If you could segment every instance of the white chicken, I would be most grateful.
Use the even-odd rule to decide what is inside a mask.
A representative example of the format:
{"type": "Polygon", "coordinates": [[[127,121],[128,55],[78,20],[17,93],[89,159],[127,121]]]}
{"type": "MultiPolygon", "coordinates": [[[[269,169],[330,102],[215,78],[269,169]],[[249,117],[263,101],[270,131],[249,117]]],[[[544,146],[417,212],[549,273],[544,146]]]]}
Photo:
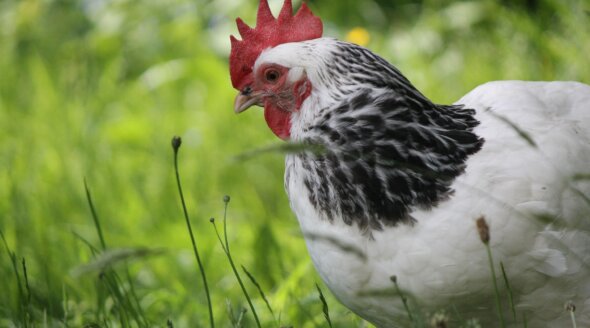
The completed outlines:
{"type": "Polygon", "coordinates": [[[294,16],[290,0],[286,0],[282,10],[275,20],[265,0],[261,0],[255,29],[237,19],[242,41],[233,37],[230,70],[233,86],[240,92],[235,101],[235,112],[241,112],[254,105],[263,106],[267,124],[278,137],[293,142],[320,147],[320,151],[291,154],[286,157],[285,185],[292,209],[297,216],[315,267],[334,295],[348,308],[379,327],[405,327],[411,325],[406,306],[430,313],[443,309],[461,314],[462,318],[477,318],[485,328],[500,326],[486,249],[477,232],[475,220],[484,216],[491,234],[490,245],[502,295],[506,294],[499,264],[505,266],[519,318],[513,321],[506,301],[501,310],[509,325],[527,321],[529,327],[567,327],[571,318],[564,308],[566,301],[576,305],[577,324],[590,327],[590,86],[574,82],[491,82],[478,87],[452,105],[436,105],[426,98],[392,65],[363,47],[322,36],[322,23],[304,4],[294,16]]]}

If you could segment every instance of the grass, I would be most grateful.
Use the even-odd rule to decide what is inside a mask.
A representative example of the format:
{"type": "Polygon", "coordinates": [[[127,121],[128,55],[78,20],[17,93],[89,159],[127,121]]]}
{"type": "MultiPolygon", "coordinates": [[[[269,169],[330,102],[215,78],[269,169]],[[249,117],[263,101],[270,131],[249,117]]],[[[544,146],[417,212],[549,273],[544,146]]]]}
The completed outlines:
{"type": "MultiPolygon", "coordinates": [[[[226,235],[234,260],[244,265],[260,286],[244,284],[263,326],[279,323],[299,327],[325,327],[324,307],[327,303],[333,327],[361,327],[365,324],[337,302],[330,293],[324,293],[325,304],[318,298],[315,282],[319,280],[306,253],[304,242],[282,189],[283,155],[271,152],[239,161],[235,156],[278,143],[265,124],[261,112],[254,110],[236,118],[231,109],[234,95],[227,73],[228,33],[236,33],[233,20],[237,15],[252,23],[256,0],[237,5],[230,1],[181,0],[161,1],[5,1],[0,2],[0,231],[2,239],[0,258],[0,327],[24,326],[123,326],[177,327],[210,325],[210,312],[202,280],[195,276],[194,254],[186,239],[186,222],[182,222],[170,153],[169,136],[182,136],[184,159],[179,163],[190,222],[198,239],[202,265],[206,269],[216,326],[231,326],[226,300],[237,310],[248,306],[208,219],[223,214],[218,200],[227,194],[233,195],[230,233],[226,235]],[[106,260],[109,265],[74,276],[75,269],[106,260]],[[270,303],[275,314],[263,309],[270,303]]],[[[504,79],[590,81],[588,19],[584,1],[549,0],[531,12],[517,1],[505,5],[494,1],[453,2],[424,1],[389,7],[382,18],[365,14],[371,10],[364,2],[312,2],[312,9],[327,21],[325,34],[342,38],[357,25],[366,28],[371,39],[367,46],[396,64],[420,90],[437,102],[449,103],[485,81],[504,79]]],[[[250,309],[241,319],[244,326],[256,325],[250,309]]]]}
{"type": "Polygon", "coordinates": [[[178,166],[178,154],[182,141],[180,137],[176,136],[173,137],[171,142],[174,154],[174,166],[175,174],[179,195],[181,202],[184,216],[191,242],[193,250],[198,266],[203,283],[203,287],[205,292],[209,314],[210,327],[214,328],[215,324],[210,293],[206,277],[206,273],[199,254],[190,220],[185,201],[184,194],[182,190],[181,181],[178,166]]]}
{"type": "Polygon", "coordinates": [[[572,324],[572,328],[577,328],[577,322],[575,316],[575,312],[576,308],[574,304],[570,302],[567,302],[565,307],[567,312],[569,312],[572,324]]]}
{"type": "Polygon", "coordinates": [[[504,320],[500,291],[498,287],[497,279],[496,274],[496,267],[494,263],[492,252],[491,248],[489,244],[490,240],[490,234],[489,227],[486,222],[485,218],[482,216],[476,220],[476,224],[479,235],[482,242],[485,246],[487,256],[492,279],[492,284],[493,286],[499,325],[503,328],[506,327],[505,318],[504,320]]]}
{"type": "Polygon", "coordinates": [[[402,302],[410,323],[413,326],[417,325],[416,324],[413,313],[414,311],[411,310],[408,304],[407,296],[405,294],[400,288],[396,276],[391,276],[390,279],[394,285],[395,287],[395,291],[399,296],[402,302]]]}
{"type": "MultiPolygon", "coordinates": [[[[507,292],[509,305],[512,314],[512,318],[513,322],[517,322],[516,306],[515,306],[513,293],[509,282],[508,276],[505,269],[503,262],[500,262],[500,268],[501,270],[505,288],[507,292]]],[[[489,243],[488,246],[486,247],[489,247],[489,243]]]]}
{"type": "Polygon", "coordinates": [[[246,299],[257,326],[261,328],[260,320],[247,290],[245,287],[240,275],[237,269],[231,254],[231,251],[229,246],[227,228],[227,210],[230,199],[229,195],[225,195],[224,200],[223,227],[223,240],[216,226],[214,218],[211,218],[210,222],[213,224],[218,239],[231,267],[233,273],[246,299]]]}

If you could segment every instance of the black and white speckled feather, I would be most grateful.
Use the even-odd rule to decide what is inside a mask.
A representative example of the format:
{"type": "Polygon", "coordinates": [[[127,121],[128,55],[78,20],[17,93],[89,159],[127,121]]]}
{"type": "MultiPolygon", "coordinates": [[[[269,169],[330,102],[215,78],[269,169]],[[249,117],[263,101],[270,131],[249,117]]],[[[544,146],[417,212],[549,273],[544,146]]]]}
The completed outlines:
{"type": "MultiPolygon", "coordinates": [[[[327,106],[318,111],[302,129],[301,135],[297,141],[320,146],[325,151],[319,154],[307,153],[294,155],[289,161],[300,161],[304,170],[297,174],[302,174],[312,203],[326,220],[338,218],[350,225],[355,224],[364,230],[377,229],[402,222],[412,223],[411,210],[416,207],[428,208],[447,198],[452,192],[450,186],[455,177],[462,173],[467,157],[480,149],[483,141],[473,133],[473,129],[478,123],[473,116],[475,111],[461,106],[445,106],[435,105],[414,88],[408,80],[384,60],[365,49],[355,45],[334,40],[334,46],[331,55],[322,57],[326,65],[317,71],[318,81],[313,84],[327,86],[329,101],[327,106]]],[[[287,165],[287,175],[291,174],[292,165],[287,165]]],[[[313,51],[313,41],[305,49],[313,51]]]]}

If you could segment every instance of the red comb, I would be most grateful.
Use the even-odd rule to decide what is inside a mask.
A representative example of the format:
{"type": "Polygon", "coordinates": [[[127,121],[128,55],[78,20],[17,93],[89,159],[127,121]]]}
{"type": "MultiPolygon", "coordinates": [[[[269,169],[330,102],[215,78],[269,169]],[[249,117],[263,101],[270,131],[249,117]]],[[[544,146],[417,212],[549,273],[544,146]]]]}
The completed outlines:
{"type": "Polygon", "coordinates": [[[285,0],[277,19],[272,15],[267,0],[260,0],[255,28],[251,28],[238,17],[236,21],[242,40],[237,40],[234,36],[230,36],[231,43],[230,64],[230,72],[232,84],[236,89],[240,90],[252,81],[252,71],[255,61],[263,50],[284,43],[309,40],[321,37],[323,29],[322,21],[313,14],[304,2],[295,15],[292,14],[292,0],[285,0]]]}

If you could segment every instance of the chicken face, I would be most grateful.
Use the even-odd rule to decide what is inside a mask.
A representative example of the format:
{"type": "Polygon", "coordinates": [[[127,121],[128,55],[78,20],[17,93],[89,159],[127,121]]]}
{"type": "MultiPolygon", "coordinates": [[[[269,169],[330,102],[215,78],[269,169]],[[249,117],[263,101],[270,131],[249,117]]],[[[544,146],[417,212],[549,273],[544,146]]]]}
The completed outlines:
{"type": "Polygon", "coordinates": [[[253,83],[244,87],[235,99],[234,110],[237,113],[241,113],[253,105],[263,106],[265,103],[276,104],[278,108],[286,111],[290,111],[290,106],[284,101],[280,99],[288,100],[292,98],[289,92],[286,79],[289,69],[278,65],[266,65],[257,70],[253,83]]]}
{"type": "Polygon", "coordinates": [[[242,40],[231,37],[230,72],[233,86],[239,91],[234,104],[234,112],[239,113],[254,105],[264,106],[266,123],[276,135],[282,139],[289,139],[290,133],[290,117],[292,112],[299,110],[311,91],[311,85],[302,69],[259,60],[260,55],[269,49],[285,43],[309,40],[321,37],[323,28],[321,20],[313,15],[304,3],[294,16],[291,1],[286,0],[282,9],[277,18],[272,15],[266,0],[261,0],[258,10],[256,28],[251,28],[238,18],[237,23],[242,40]]]}
{"type": "Polygon", "coordinates": [[[297,68],[291,69],[278,64],[265,64],[258,65],[254,72],[254,80],[252,84],[245,86],[235,99],[234,106],[234,111],[239,114],[254,105],[263,106],[265,110],[265,118],[272,131],[279,137],[284,140],[289,139],[291,113],[299,110],[305,100],[311,93],[311,84],[303,70],[297,68]]]}

